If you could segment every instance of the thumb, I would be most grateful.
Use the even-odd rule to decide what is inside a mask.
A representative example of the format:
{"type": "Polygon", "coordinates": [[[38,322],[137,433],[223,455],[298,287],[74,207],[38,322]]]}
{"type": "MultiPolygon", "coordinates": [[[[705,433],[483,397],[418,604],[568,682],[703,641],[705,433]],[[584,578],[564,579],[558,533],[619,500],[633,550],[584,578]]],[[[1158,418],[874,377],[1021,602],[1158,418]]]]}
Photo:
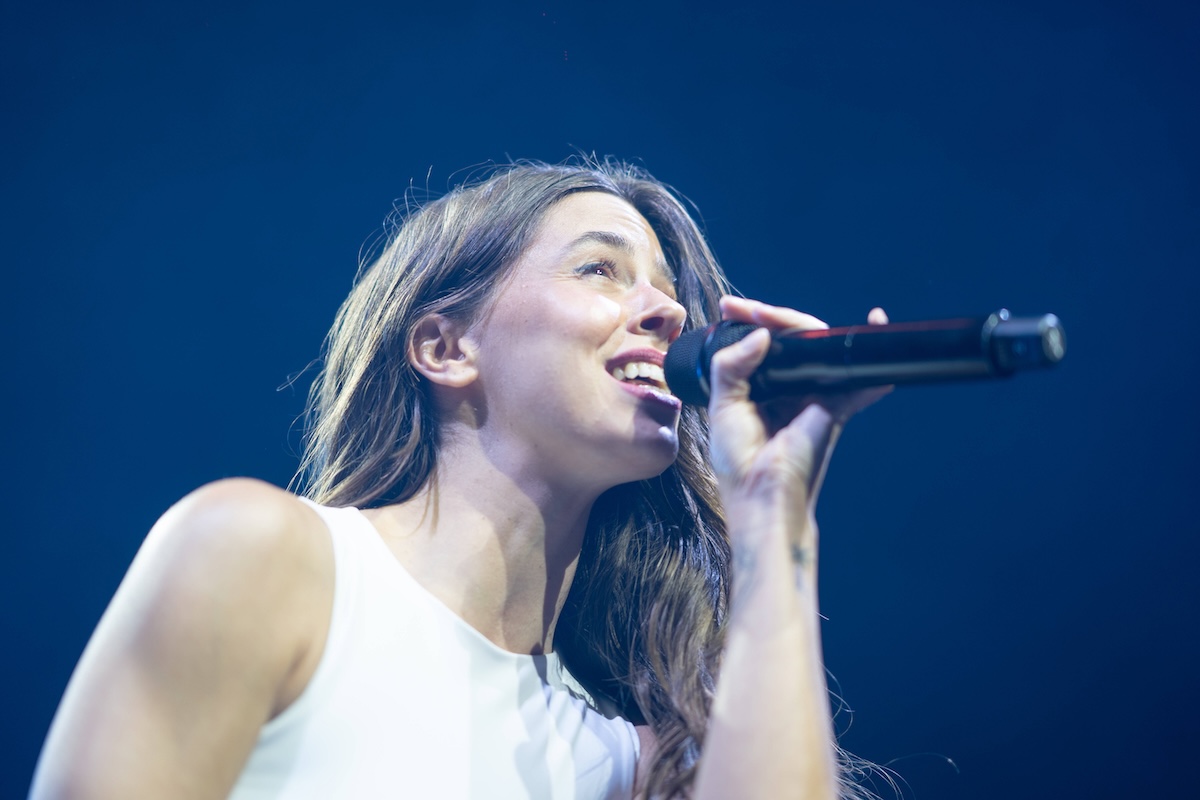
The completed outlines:
{"type": "Polygon", "coordinates": [[[748,399],[750,391],[748,379],[763,361],[768,351],[771,340],[769,331],[765,328],[759,328],[735,343],[723,348],[712,356],[710,370],[710,409],[715,410],[730,403],[748,399]]]}

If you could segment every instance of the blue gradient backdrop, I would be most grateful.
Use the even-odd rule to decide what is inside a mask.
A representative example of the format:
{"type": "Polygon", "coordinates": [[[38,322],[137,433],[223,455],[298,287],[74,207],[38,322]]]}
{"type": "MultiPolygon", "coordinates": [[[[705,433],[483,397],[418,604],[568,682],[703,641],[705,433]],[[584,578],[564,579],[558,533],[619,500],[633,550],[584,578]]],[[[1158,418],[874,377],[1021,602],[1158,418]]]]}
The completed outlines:
{"type": "Polygon", "coordinates": [[[285,485],[295,468],[293,425],[309,376],[278,390],[309,364],[354,274],[360,250],[408,187],[439,194],[469,166],[521,157],[557,160],[579,150],[638,160],[698,204],[715,249],[743,292],[848,324],[880,304],[897,320],[985,313],[1004,305],[1021,314],[1055,312],[1066,322],[1071,350],[1059,370],[995,384],[901,390],[854,422],[837,456],[822,502],[822,588],[827,662],[854,717],[843,743],[858,755],[895,767],[917,799],[1193,797],[1200,708],[1197,685],[1196,327],[1192,320],[1200,253],[1199,5],[1167,2],[746,2],[282,3],[4,3],[0,33],[4,386],[3,731],[0,797],[22,797],[54,708],[86,639],[154,518],[189,489],[222,476],[252,475],[285,485]]]}

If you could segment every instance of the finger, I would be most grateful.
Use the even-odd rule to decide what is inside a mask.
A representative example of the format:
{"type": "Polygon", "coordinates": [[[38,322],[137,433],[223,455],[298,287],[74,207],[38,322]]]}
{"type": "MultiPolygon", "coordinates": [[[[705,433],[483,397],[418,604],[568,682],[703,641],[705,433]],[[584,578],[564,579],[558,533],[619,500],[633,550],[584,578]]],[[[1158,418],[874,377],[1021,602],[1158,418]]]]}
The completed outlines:
{"type": "Polygon", "coordinates": [[[759,301],[727,295],[721,298],[720,304],[723,318],[743,322],[755,324],[775,330],[819,330],[829,328],[828,324],[814,316],[789,308],[770,305],[759,301]]]}
{"type": "Polygon", "coordinates": [[[879,307],[874,307],[868,314],[867,320],[869,324],[874,324],[878,325],[883,324],[887,324],[889,320],[885,311],[879,307]]]}
{"type": "Polygon", "coordinates": [[[719,350],[711,359],[711,390],[710,407],[714,409],[731,401],[748,399],[750,389],[747,379],[762,362],[770,345],[770,335],[765,329],[759,328],[737,342],[719,350]]]}

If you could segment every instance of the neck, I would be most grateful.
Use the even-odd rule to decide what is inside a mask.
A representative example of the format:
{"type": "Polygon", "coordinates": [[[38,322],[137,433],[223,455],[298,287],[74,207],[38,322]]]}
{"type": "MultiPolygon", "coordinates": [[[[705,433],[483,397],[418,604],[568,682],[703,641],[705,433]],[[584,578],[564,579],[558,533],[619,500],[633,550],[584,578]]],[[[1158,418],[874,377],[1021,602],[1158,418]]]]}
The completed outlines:
{"type": "Polygon", "coordinates": [[[375,510],[369,514],[393,552],[414,578],[478,631],[504,650],[523,653],[544,653],[553,650],[553,631],[574,575],[590,511],[599,491],[556,484],[525,464],[486,457],[477,449],[460,443],[441,449],[435,476],[417,495],[404,503],[375,510]]]}

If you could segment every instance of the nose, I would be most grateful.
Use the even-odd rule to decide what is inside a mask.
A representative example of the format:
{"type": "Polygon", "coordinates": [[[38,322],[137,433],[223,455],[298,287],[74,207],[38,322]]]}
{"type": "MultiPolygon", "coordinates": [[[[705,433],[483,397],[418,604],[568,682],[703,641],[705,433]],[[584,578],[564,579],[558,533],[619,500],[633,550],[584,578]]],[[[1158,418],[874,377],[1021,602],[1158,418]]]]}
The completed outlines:
{"type": "Polygon", "coordinates": [[[654,287],[648,285],[641,294],[641,308],[630,317],[630,330],[635,333],[653,335],[669,344],[675,341],[682,331],[686,316],[686,311],[683,306],[669,295],[654,287]]]}

